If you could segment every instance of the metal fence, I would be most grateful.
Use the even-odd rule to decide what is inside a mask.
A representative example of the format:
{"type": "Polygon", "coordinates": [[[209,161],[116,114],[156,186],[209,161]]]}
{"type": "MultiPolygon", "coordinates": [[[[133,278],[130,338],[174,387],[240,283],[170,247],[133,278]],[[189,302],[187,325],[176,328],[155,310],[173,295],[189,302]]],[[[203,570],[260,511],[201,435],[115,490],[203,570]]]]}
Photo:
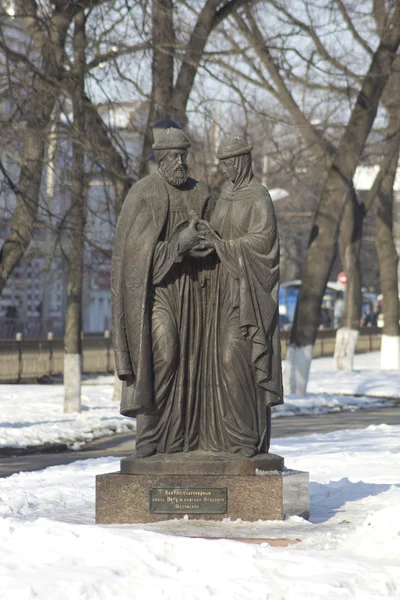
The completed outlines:
{"type": "MultiPolygon", "coordinates": [[[[358,338],[356,349],[357,353],[376,351],[380,350],[382,329],[377,327],[366,327],[361,329],[358,338]]],[[[333,356],[334,354],[336,334],[336,330],[332,329],[326,329],[317,331],[317,336],[313,350],[313,358],[316,358],[326,356],[333,356]]],[[[290,331],[281,331],[281,338],[282,358],[285,358],[290,336],[290,331]]]]}
{"type": "Polygon", "coordinates": [[[45,319],[34,317],[30,317],[26,319],[22,319],[9,317],[0,317],[0,340],[11,340],[15,339],[17,333],[20,333],[25,340],[36,340],[45,337],[48,332],[52,332],[54,337],[61,338],[64,334],[64,320],[59,317],[53,317],[45,319]]]}
{"type": "MultiPolygon", "coordinates": [[[[0,340],[0,383],[13,383],[31,380],[38,380],[49,377],[63,374],[64,348],[64,339],[48,340],[0,340]]],[[[104,337],[97,336],[82,339],[82,365],[84,373],[112,373],[114,369],[114,357],[112,349],[112,339],[104,337]]]]}
{"type": "MultiPolygon", "coordinates": [[[[0,340],[0,383],[14,383],[24,381],[37,381],[49,377],[63,374],[64,347],[64,339],[45,340],[41,339],[33,340],[0,340]]],[[[112,373],[114,369],[114,357],[112,349],[112,342],[111,337],[93,336],[82,339],[82,360],[84,373],[112,373]]],[[[381,334],[382,329],[369,327],[362,329],[358,338],[357,349],[359,353],[380,350],[381,334]]],[[[315,358],[323,356],[333,356],[335,343],[335,330],[319,330],[317,336],[313,354],[315,358]]],[[[290,332],[281,331],[282,357],[285,358],[290,332]]]]}

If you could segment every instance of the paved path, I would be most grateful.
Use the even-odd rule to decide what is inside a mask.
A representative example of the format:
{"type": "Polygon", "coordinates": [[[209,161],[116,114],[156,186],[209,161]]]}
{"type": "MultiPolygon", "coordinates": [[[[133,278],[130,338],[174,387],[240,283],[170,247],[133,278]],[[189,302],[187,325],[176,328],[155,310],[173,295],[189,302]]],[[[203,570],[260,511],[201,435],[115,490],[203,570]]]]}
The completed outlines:
{"type": "MultiPolygon", "coordinates": [[[[400,425],[400,406],[390,408],[367,410],[360,410],[353,412],[347,411],[320,415],[285,417],[272,420],[272,438],[306,435],[312,433],[323,433],[335,430],[344,429],[364,428],[371,424],[379,424],[400,425]]],[[[77,460],[82,460],[107,456],[124,456],[134,451],[134,433],[116,435],[89,443],[84,450],[73,452],[69,451],[53,453],[32,454],[21,456],[0,457],[0,477],[5,477],[17,472],[39,470],[51,466],[71,463],[77,460]]]]}

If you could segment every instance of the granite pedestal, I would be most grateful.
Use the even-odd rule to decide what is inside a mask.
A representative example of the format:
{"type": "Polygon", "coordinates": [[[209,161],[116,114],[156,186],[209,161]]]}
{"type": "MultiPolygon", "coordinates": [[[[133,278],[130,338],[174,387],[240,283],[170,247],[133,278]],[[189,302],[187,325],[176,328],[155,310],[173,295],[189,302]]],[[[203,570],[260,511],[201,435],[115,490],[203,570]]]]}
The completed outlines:
{"type": "Polygon", "coordinates": [[[285,469],[283,458],[272,454],[258,455],[252,458],[245,458],[230,454],[218,454],[203,452],[191,452],[173,455],[157,455],[140,460],[133,456],[121,460],[121,472],[96,476],[96,523],[111,524],[147,523],[179,518],[186,514],[191,519],[221,520],[227,518],[248,521],[282,519],[290,515],[309,516],[309,473],[285,469]]]}

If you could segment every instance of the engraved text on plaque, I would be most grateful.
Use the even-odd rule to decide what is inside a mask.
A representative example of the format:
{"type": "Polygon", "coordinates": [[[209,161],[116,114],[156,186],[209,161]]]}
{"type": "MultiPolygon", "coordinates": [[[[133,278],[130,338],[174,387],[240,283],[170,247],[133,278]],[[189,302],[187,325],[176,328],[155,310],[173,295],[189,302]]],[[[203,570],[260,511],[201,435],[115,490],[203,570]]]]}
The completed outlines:
{"type": "Polygon", "coordinates": [[[150,513],[207,514],[223,514],[227,512],[227,488],[166,488],[163,487],[159,488],[150,488],[150,513]]]}

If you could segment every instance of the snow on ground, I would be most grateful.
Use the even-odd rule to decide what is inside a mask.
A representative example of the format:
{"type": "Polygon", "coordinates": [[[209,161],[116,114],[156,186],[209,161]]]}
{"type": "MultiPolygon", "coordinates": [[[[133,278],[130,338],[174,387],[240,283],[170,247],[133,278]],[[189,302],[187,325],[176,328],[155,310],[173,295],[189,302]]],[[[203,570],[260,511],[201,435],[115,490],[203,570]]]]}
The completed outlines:
{"type": "MultiPolygon", "coordinates": [[[[74,449],[91,440],[102,436],[134,429],[136,421],[119,416],[119,404],[112,401],[113,383],[113,376],[86,376],[82,390],[82,412],[78,414],[63,414],[63,385],[0,385],[0,447],[22,448],[40,446],[47,444],[65,444],[74,449]]],[[[393,403],[387,398],[400,398],[400,371],[379,371],[380,353],[357,355],[355,361],[356,370],[350,373],[333,371],[333,358],[316,359],[312,363],[310,380],[306,397],[286,395],[284,405],[277,407],[273,410],[273,417],[283,417],[295,414],[314,414],[384,406],[393,403]]]]}
{"type": "Polygon", "coordinates": [[[85,385],[82,389],[82,412],[65,414],[63,410],[64,390],[62,385],[0,385],[0,447],[22,448],[50,444],[66,444],[72,447],[76,447],[95,438],[134,429],[136,421],[119,416],[119,405],[112,398],[113,387],[109,385],[85,385]]]}
{"type": "Polygon", "coordinates": [[[362,430],[351,430],[275,440],[272,451],[284,455],[287,467],[310,471],[311,514],[309,522],[297,517],[282,521],[258,522],[254,523],[195,521],[184,519],[149,525],[121,526],[94,526],[94,479],[96,474],[119,470],[119,459],[111,458],[83,461],[38,472],[16,474],[0,481],[0,600],[159,600],[317,600],[334,599],[377,600],[400,597],[400,426],[379,425],[362,430]],[[263,543],[259,545],[226,539],[230,537],[301,539],[300,543],[284,548],[275,548],[263,543]],[[182,536],[208,536],[225,539],[199,539],[182,536]]]}
{"type": "Polygon", "coordinates": [[[400,370],[380,370],[380,352],[372,352],[363,354],[355,355],[354,366],[355,371],[349,372],[337,372],[333,370],[333,358],[320,358],[312,361],[310,377],[307,392],[312,394],[325,393],[332,394],[330,393],[357,395],[364,395],[372,397],[391,398],[400,398],[400,370]]]}
{"type": "MultiPolygon", "coordinates": [[[[291,414],[312,414],[386,406],[391,404],[400,398],[400,371],[384,371],[380,369],[380,352],[355,355],[354,366],[354,372],[338,372],[333,370],[333,358],[329,357],[319,358],[312,361],[306,397],[300,397],[293,395],[285,394],[285,404],[273,409],[273,417],[287,416],[291,414]]],[[[285,367],[285,362],[283,362],[283,370],[285,367]]]]}

